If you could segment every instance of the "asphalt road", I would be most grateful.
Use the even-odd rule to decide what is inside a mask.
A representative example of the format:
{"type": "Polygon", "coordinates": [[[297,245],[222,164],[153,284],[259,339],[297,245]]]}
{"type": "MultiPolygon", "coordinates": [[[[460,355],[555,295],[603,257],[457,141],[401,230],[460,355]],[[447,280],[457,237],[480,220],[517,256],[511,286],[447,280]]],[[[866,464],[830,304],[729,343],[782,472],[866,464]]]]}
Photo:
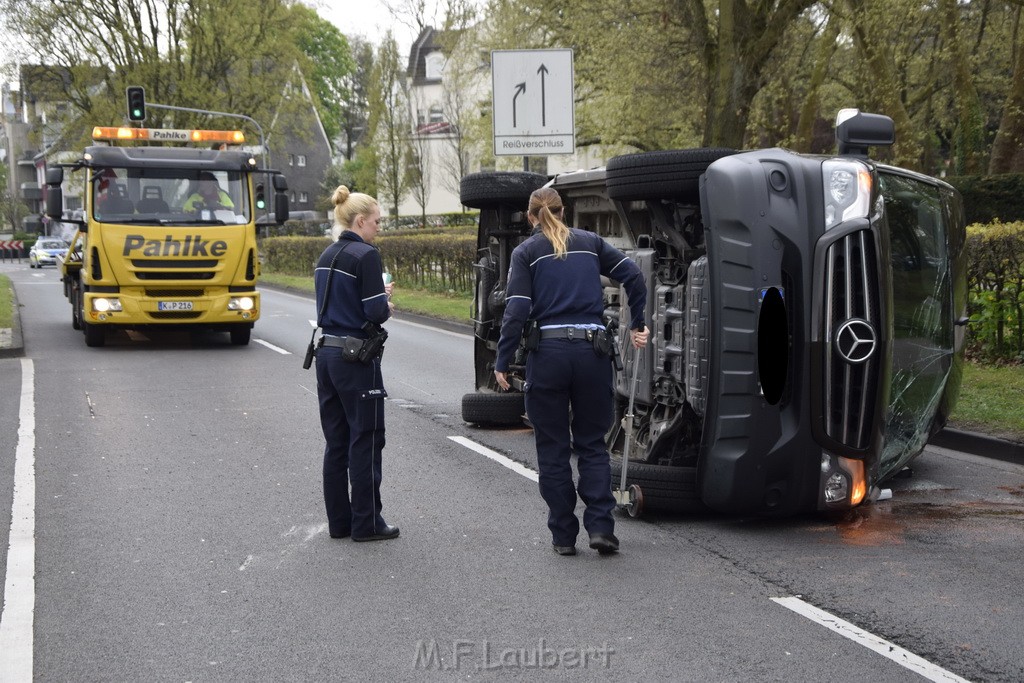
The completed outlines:
{"type": "Polygon", "coordinates": [[[0,359],[0,553],[7,570],[0,633],[0,681],[25,670],[24,651],[36,681],[274,681],[503,679],[725,681],[914,680],[1024,681],[1023,618],[1024,467],[930,447],[909,478],[892,481],[893,497],[835,520],[815,516],[778,520],[713,516],[623,518],[617,526],[623,552],[606,559],[589,550],[568,559],[551,553],[544,506],[529,475],[536,463],[529,429],[480,430],[461,422],[460,397],[473,386],[469,335],[393,320],[384,360],[388,424],[383,493],[384,515],[403,530],[395,542],[359,544],[327,537],[320,487],[321,443],[313,372],[300,369],[314,307],[308,298],[265,290],[263,312],[248,347],[231,347],[225,335],[119,333],[102,349],[89,349],[74,329],[55,272],[5,265],[21,304],[25,359],[0,359]],[[26,541],[9,533],[23,527],[24,473],[27,459],[34,461],[30,582],[16,581],[26,541]],[[31,595],[28,629],[18,608],[31,595]]]}

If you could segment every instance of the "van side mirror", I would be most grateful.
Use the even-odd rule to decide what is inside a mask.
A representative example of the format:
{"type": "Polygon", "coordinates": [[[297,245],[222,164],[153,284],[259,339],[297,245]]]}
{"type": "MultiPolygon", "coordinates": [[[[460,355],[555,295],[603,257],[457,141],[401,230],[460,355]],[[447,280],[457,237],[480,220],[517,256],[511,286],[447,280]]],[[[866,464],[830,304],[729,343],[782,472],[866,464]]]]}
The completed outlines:
{"type": "Polygon", "coordinates": [[[889,117],[881,114],[862,113],[857,109],[843,109],[838,113],[836,121],[836,135],[838,146],[838,154],[842,156],[857,156],[868,157],[868,146],[891,146],[895,141],[895,132],[893,120],[889,117]]]}

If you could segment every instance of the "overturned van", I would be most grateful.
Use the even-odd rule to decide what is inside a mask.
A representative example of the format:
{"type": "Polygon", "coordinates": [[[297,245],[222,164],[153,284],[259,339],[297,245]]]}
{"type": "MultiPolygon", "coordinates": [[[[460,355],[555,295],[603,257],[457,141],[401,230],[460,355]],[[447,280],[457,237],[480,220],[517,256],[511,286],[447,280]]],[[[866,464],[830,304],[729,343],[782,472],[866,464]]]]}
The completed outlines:
{"type": "Polygon", "coordinates": [[[954,405],[961,377],[967,303],[964,214],[960,194],[941,180],[869,160],[867,147],[893,144],[894,132],[890,118],[846,109],[837,118],[837,156],[802,155],[778,148],[741,152],[724,149],[673,150],[617,156],[604,168],[547,177],[529,173],[479,173],[462,179],[462,203],[480,209],[474,314],[476,390],[463,398],[463,420],[482,425],[518,423],[522,418],[524,365],[511,367],[512,392],[500,392],[492,376],[511,252],[531,231],[524,214],[530,192],[546,184],[558,189],[565,203],[567,223],[599,234],[638,262],[647,280],[650,343],[637,353],[625,341],[626,300],[615,282],[606,282],[606,324],[618,333],[625,367],[616,378],[617,412],[608,439],[616,485],[629,435],[627,476],[648,510],[789,514],[804,510],[846,510],[876,496],[882,484],[922,451],[929,437],[943,426],[954,405]],[[623,424],[632,389],[632,424],[623,424]]]}

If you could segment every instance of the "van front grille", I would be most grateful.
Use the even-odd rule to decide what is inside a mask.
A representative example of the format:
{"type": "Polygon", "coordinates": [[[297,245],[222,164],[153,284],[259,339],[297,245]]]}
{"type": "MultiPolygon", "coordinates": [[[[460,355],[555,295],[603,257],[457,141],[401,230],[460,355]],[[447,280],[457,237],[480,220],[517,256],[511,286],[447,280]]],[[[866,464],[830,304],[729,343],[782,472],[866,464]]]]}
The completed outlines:
{"type": "Polygon", "coordinates": [[[865,230],[856,232],[841,238],[829,247],[826,256],[824,314],[825,431],[828,436],[852,448],[864,450],[870,443],[882,347],[877,258],[871,233],[865,230]]]}

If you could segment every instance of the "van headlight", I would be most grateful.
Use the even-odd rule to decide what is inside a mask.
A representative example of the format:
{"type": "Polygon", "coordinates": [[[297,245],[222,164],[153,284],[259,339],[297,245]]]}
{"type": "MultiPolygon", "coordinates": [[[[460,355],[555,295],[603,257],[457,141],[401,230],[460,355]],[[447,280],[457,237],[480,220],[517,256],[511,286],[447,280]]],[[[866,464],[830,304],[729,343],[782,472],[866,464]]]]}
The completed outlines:
{"type": "Polygon", "coordinates": [[[825,214],[825,228],[829,229],[852,218],[868,218],[872,184],[872,179],[869,169],[862,163],[846,160],[826,160],[822,165],[825,214]]]}
{"type": "Polygon", "coordinates": [[[119,300],[120,299],[99,297],[92,299],[92,307],[94,311],[102,313],[109,312],[118,312],[122,311],[122,306],[119,300]]]}
{"type": "Polygon", "coordinates": [[[827,505],[841,504],[845,507],[855,507],[865,500],[867,492],[867,486],[865,466],[863,461],[830,454],[823,451],[821,459],[821,494],[823,502],[827,505]]]}
{"type": "Polygon", "coordinates": [[[245,296],[246,297],[234,297],[229,300],[228,306],[228,310],[247,311],[251,311],[254,307],[254,298],[245,296]]]}

